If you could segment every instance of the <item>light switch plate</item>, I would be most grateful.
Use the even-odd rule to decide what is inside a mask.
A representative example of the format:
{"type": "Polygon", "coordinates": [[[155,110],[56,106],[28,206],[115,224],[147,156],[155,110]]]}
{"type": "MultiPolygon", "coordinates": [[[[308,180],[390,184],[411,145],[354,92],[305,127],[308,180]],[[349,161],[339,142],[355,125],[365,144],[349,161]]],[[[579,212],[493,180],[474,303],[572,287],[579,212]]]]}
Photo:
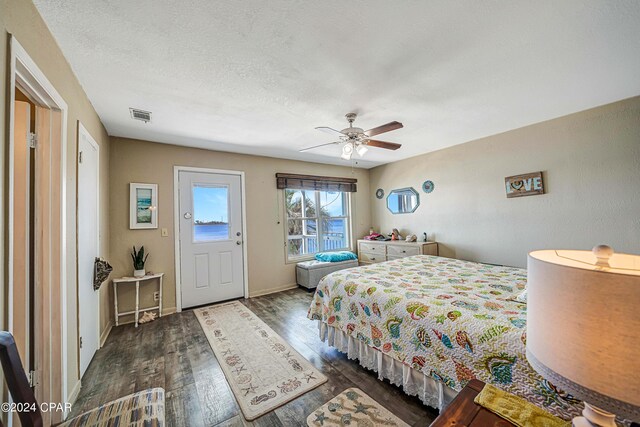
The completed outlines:
{"type": "Polygon", "coordinates": [[[169,233],[168,235],[168,229],[166,228],[162,228],[161,231],[161,236],[164,237],[168,237],[169,233]]]}

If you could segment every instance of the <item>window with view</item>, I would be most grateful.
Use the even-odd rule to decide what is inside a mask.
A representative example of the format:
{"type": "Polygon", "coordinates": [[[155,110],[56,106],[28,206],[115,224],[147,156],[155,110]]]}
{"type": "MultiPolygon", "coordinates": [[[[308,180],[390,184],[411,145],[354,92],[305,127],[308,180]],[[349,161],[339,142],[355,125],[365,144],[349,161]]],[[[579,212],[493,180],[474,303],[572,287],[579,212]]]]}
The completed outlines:
{"type": "Polygon", "coordinates": [[[319,191],[284,189],[286,219],[287,241],[287,253],[288,259],[301,258],[319,252],[334,250],[346,250],[350,248],[349,235],[349,223],[350,219],[349,206],[349,193],[343,192],[319,191]]]}

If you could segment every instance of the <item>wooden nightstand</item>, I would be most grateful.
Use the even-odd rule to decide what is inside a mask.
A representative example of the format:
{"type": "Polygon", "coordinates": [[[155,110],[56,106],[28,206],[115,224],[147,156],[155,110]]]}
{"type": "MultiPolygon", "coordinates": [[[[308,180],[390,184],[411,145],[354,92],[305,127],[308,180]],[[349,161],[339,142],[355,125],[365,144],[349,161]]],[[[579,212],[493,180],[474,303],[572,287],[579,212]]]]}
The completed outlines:
{"type": "Polygon", "coordinates": [[[485,384],[481,381],[477,380],[471,380],[467,385],[438,417],[434,421],[430,427],[448,427],[457,426],[480,427],[511,427],[515,425],[479,405],[474,402],[474,398],[481,392],[485,384]]]}

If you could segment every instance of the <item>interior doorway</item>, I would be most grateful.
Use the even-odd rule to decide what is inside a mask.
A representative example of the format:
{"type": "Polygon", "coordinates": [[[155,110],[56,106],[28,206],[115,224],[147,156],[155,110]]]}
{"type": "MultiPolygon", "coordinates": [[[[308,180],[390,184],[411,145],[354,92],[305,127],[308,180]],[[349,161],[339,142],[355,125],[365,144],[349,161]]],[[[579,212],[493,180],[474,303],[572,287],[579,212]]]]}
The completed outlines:
{"type": "Polygon", "coordinates": [[[32,141],[35,137],[36,125],[36,105],[20,90],[16,89],[14,99],[14,150],[13,154],[14,178],[12,190],[13,196],[13,214],[14,220],[13,237],[13,318],[25,321],[13,321],[13,333],[17,347],[22,359],[25,372],[34,371],[35,361],[34,349],[35,325],[34,317],[35,295],[35,273],[34,269],[35,225],[34,219],[35,185],[34,179],[35,169],[35,158],[32,141]]]}
{"type": "MultiPolygon", "coordinates": [[[[69,397],[67,386],[67,370],[66,263],[66,142],[67,104],[18,42],[10,36],[9,108],[8,185],[9,192],[6,198],[8,217],[7,225],[8,247],[7,255],[8,269],[8,329],[15,336],[22,359],[39,402],[66,402],[69,397]]],[[[47,425],[61,421],[64,413],[43,412],[43,422],[47,425]]]]}

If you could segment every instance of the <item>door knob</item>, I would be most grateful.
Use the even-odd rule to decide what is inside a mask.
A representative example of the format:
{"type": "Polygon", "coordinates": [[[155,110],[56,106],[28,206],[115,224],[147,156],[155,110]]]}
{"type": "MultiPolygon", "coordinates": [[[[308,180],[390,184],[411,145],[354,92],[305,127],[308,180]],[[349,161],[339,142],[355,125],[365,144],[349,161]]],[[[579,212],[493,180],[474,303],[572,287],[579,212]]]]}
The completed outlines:
{"type": "Polygon", "coordinates": [[[242,242],[238,240],[237,242],[236,240],[236,245],[241,245],[242,243],[242,242]]]}
{"type": "Polygon", "coordinates": [[[191,219],[192,217],[191,213],[187,212],[184,214],[184,218],[187,219],[191,219]]]}
{"type": "Polygon", "coordinates": [[[241,232],[238,231],[236,234],[236,236],[239,236],[237,237],[241,236],[241,232]]]}

